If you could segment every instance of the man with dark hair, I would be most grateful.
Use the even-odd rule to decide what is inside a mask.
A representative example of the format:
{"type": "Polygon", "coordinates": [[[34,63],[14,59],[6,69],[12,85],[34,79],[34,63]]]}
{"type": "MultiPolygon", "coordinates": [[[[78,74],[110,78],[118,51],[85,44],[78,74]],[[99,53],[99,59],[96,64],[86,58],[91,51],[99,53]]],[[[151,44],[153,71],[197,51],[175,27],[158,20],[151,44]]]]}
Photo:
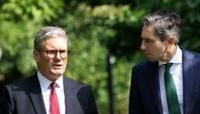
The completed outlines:
{"type": "Polygon", "coordinates": [[[129,114],[200,114],[200,76],[200,55],[196,53],[180,48],[178,44],[180,37],[181,28],[180,30],[181,19],[175,12],[163,11],[157,11],[144,17],[144,24],[142,30],[141,37],[142,41],[140,47],[147,59],[133,67],[132,74],[129,103],[129,114]]]}

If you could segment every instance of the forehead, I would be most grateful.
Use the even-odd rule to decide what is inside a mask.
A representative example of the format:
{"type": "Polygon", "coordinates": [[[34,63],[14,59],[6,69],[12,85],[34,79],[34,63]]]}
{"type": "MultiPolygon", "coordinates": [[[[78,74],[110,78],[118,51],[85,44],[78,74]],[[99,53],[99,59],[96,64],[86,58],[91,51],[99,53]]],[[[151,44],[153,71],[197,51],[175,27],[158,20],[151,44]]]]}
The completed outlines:
{"type": "Polygon", "coordinates": [[[54,49],[52,48],[62,49],[66,49],[67,47],[67,39],[62,37],[51,37],[49,38],[48,38],[42,41],[42,47],[47,48],[51,48],[54,49]]]}
{"type": "Polygon", "coordinates": [[[153,26],[149,25],[149,26],[144,25],[146,26],[143,26],[141,34],[141,38],[144,39],[155,39],[155,40],[160,38],[155,35],[153,26]]]}

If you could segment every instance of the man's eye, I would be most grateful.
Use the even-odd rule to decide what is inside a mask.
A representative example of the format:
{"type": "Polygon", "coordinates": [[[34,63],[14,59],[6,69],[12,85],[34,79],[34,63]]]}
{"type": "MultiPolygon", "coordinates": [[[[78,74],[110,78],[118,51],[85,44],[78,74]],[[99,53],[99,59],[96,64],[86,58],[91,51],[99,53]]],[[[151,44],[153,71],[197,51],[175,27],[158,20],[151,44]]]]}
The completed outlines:
{"type": "Polygon", "coordinates": [[[153,40],[147,39],[146,38],[145,42],[149,43],[153,42],[153,40]]]}
{"type": "Polygon", "coordinates": [[[58,52],[62,53],[66,53],[66,51],[65,50],[61,50],[58,52]]]}
{"type": "Polygon", "coordinates": [[[57,53],[57,51],[55,50],[49,50],[48,53],[53,54],[57,53]]]}

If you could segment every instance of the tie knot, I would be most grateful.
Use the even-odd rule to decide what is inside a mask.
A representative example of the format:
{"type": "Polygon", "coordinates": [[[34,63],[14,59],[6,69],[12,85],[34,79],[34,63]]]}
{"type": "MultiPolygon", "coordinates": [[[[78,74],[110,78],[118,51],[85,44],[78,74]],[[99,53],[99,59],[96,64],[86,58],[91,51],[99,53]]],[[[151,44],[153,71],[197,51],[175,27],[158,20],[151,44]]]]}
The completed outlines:
{"type": "Polygon", "coordinates": [[[57,84],[54,82],[53,81],[50,85],[51,88],[54,89],[55,89],[57,84]]]}
{"type": "Polygon", "coordinates": [[[172,63],[169,63],[165,64],[166,71],[167,70],[169,70],[172,65],[172,63]]]}

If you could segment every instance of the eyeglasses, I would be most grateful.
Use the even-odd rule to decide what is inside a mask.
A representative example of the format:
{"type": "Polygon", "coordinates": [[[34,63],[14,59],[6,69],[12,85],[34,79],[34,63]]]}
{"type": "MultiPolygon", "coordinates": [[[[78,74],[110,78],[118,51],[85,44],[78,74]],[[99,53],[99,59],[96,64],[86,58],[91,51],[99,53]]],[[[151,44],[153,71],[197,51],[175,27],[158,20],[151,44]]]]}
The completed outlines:
{"type": "Polygon", "coordinates": [[[55,58],[57,55],[59,51],[60,58],[61,57],[63,59],[67,58],[70,51],[62,50],[40,50],[38,51],[45,52],[50,59],[55,58]]]}

